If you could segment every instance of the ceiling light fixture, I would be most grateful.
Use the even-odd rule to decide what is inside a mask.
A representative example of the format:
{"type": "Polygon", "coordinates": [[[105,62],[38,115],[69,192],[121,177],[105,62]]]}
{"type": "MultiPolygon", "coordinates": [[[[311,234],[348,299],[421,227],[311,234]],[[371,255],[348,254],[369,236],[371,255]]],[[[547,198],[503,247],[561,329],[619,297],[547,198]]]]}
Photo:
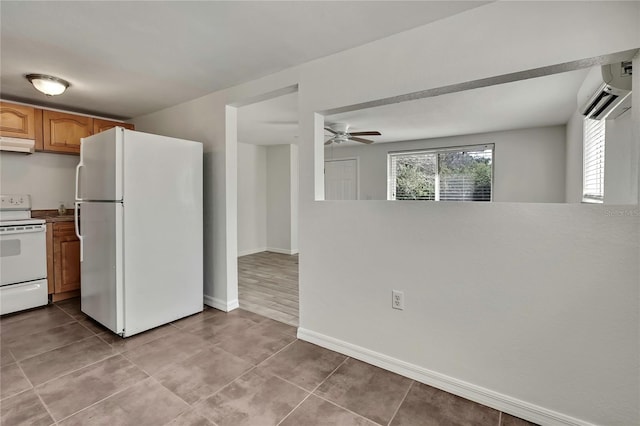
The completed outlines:
{"type": "Polygon", "coordinates": [[[30,74],[25,76],[33,86],[39,91],[43,93],[48,96],[53,96],[62,94],[70,85],[67,81],[56,77],[42,74],[30,74]]]}

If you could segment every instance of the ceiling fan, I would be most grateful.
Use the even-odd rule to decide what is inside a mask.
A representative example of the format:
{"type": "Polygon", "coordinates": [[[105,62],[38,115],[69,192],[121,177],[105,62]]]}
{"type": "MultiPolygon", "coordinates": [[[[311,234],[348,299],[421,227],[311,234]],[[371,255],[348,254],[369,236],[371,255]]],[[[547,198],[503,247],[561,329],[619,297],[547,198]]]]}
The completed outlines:
{"type": "Polygon", "coordinates": [[[349,126],[344,124],[336,124],[331,127],[325,127],[325,130],[329,131],[333,135],[324,144],[327,145],[334,143],[338,144],[349,141],[353,141],[368,144],[375,142],[373,140],[362,138],[358,136],[381,136],[381,132],[375,131],[349,132],[348,130],[349,126]]]}

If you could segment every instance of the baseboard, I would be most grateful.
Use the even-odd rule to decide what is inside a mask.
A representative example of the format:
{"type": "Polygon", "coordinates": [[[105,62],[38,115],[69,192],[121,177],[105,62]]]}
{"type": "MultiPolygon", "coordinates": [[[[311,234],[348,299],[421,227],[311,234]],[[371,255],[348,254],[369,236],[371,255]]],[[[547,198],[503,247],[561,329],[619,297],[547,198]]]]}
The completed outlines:
{"type": "Polygon", "coordinates": [[[292,249],[284,249],[269,247],[263,250],[266,251],[282,254],[293,255],[298,253],[298,250],[296,249],[290,250],[292,249]]]}
{"type": "Polygon", "coordinates": [[[204,303],[209,306],[225,312],[229,312],[239,307],[239,303],[237,299],[227,302],[221,299],[212,297],[213,296],[204,295],[204,303]]]}
{"type": "Polygon", "coordinates": [[[591,423],[565,415],[491,390],[438,373],[368,349],[303,328],[298,328],[297,337],[300,339],[368,363],[445,391],[527,420],[541,425],[566,426],[596,426],[591,423]]]}
{"type": "Polygon", "coordinates": [[[260,247],[262,248],[258,248],[241,250],[238,251],[238,257],[240,257],[258,253],[263,252],[269,250],[265,247],[260,247]]]}

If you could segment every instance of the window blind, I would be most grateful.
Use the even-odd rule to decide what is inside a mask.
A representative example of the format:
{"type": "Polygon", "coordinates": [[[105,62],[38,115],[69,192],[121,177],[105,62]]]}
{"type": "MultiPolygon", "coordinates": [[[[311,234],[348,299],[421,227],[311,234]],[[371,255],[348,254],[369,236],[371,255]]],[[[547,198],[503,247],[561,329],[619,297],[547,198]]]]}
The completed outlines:
{"type": "Polygon", "coordinates": [[[588,202],[603,202],[604,194],[604,177],[605,155],[605,120],[592,120],[585,117],[583,137],[584,142],[583,157],[583,201],[588,202]]]}

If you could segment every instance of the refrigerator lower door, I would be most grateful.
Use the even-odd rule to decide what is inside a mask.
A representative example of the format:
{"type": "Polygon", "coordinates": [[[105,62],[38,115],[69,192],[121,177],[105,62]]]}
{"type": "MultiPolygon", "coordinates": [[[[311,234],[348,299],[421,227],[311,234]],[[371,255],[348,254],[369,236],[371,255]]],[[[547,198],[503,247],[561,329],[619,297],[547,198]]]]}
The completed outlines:
{"type": "Polygon", "coordinates": [[[122,203],[107,202],[87,202],[82,203],[79,232],[82,237],[81,286],[81,311],[115,333],[122,334],[124,329],[123,306],[123,207],[122,203]]]}

